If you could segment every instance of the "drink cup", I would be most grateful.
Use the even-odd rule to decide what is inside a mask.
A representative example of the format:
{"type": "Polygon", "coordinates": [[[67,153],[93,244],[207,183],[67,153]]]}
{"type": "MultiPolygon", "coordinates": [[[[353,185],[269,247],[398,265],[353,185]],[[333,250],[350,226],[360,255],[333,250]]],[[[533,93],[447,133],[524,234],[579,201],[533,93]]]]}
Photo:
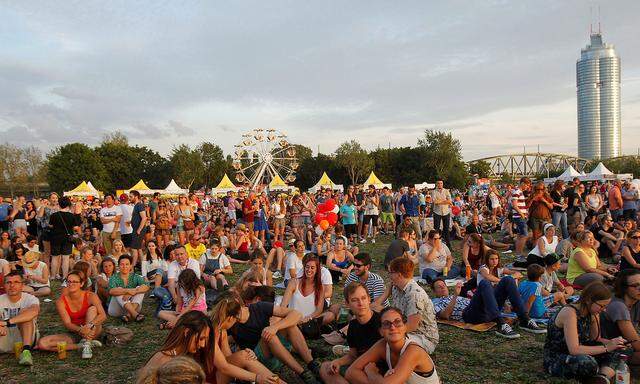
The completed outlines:
{"type": "Polygon", "coordinates": [[[15,358],[18,359],[19,359],[23,349],[23,342],[19,341],[21,342],[15,342],[13,347],[14,351],[15,358]]]}
{"type": "Polygon", "coordinates": [[[67,355],[67,343],[65,342],[58,342],[57,345],[58,357],[61,361],[62,360],[66,359],[67,355]]]}

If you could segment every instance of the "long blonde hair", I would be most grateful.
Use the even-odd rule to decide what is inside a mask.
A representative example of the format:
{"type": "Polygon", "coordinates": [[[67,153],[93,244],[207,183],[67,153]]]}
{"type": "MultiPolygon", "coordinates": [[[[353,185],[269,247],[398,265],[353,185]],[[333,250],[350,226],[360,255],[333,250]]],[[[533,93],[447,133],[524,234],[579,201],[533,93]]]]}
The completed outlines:
{"type": "Polygon", "coordinates": [[[170,384],[185,383],[204,384],[206,381],[206,376],[203,369],[196,361],[189,357],[185,356],[179,356],[168,361],[164,364],[151,370],[142,371],[136,383],[139,384],[170,384]]]}

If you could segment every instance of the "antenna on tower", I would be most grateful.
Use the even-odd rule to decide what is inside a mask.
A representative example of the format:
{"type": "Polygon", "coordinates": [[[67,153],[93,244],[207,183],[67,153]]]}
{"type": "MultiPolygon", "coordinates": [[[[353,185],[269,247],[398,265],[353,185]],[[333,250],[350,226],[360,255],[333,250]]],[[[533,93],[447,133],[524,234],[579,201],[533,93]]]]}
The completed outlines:
{"type": "Polygon", "coordinates": [[[601,34],[601,18],[600,5],[598,5],[598,34],[601,34]]]}
{"type": "Polygon", "coordinates": [[[594,34],[593,33],[593,6],[590,6],[590,25],[589,27],[590,31],[590,35],[594,34]]]}

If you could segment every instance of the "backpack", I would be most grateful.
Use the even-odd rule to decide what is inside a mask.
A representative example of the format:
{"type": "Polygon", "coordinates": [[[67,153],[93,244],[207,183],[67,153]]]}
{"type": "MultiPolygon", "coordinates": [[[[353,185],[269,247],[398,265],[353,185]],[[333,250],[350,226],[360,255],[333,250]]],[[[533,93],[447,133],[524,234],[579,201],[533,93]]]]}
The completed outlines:
{"type": "Polygon", "coordinates": [[[130,342],[133,338],[134,334],[132,330],[128,328],[120,326],[104,326],[104,338],[106,346],[123,346],[130,342]]]}

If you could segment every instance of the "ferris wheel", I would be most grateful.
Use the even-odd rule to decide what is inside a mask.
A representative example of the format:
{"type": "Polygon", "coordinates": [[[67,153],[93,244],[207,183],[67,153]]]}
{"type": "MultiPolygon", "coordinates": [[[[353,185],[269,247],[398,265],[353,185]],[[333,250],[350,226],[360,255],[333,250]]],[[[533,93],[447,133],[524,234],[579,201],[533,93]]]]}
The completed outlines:
{"type": "Polygon", "coordinates": [[[235,145],[233,166],[236,171],[236,180],[241,183],[249,183],[253,189],[260,184],[268,184],[277,176],[286,182],[290,183],[296,180],[295,172],[299,166],[296,156],[296,149],[288,141],[286,135],[274,129],[256,129],[242,135],[243,139],[240,143],[235,145]]]}

